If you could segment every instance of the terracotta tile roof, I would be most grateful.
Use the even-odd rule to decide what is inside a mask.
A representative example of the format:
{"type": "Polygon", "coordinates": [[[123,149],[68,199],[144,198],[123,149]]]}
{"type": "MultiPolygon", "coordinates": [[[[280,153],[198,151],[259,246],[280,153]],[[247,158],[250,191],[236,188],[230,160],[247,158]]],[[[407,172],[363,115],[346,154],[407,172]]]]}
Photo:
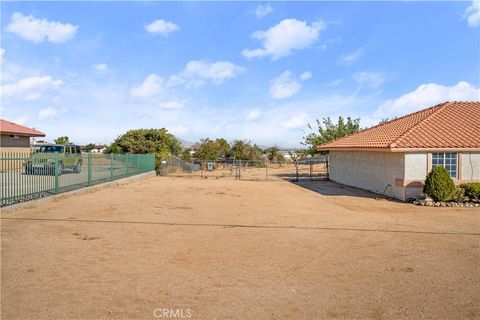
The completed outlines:
{"type": "Polygon", "coordinates": [[[21,136],[40,137],[44,137],[45,133],[36,130],[31,128],[20,125],[1,119],[0,120],[0,132],[3,134],[13,134],[21,136]]]}
{"type": "Polygon", "coordinates": [[[393,151],[397,149],[480,149],[480,102],[447,102],[401,117],[334,141],[329,143],[318,146],[318,150],[353,149],[389,149],[393,151]]]}

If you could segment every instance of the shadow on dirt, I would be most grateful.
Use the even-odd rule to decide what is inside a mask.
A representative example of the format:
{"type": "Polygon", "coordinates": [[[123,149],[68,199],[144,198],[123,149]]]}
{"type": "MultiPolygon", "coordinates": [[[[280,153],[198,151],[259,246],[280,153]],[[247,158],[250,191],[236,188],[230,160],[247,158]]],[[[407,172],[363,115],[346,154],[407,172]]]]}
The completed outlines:
{"type": "Polygon", "coordinates": [[[400,203],[405,203],[393,198],[361,189],[344,185],[334,182],[328,180],[316,181],[309,181],[305,180],[303,181],[297,181],[299,182],[291,181],[291,182],[296,185],[309,190],[320,194],[324,196],[349,196],[367,198],[378,200],[390,201],[400,203]]]}

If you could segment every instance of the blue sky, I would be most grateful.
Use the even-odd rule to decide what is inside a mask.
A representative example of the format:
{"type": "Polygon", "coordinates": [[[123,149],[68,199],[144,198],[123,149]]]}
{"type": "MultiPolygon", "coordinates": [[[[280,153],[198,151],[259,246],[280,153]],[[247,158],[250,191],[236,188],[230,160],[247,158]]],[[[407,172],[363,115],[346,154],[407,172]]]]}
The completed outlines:
{"type": "Polygon", "coordinates": [[[360,117],[363,126],[373,125],[383,118],[401,115],[447,100],[480,100],[480,2],[406,2],[72,2],[1,2],[1,9],[1,118],[46,131],[49,142],[58,136],[67,135],[76,143],[110,143],[115,137],[129,129],[164,127],[182,139],[194,142],[203,137],[217,137],[249,139],[262,145],[299,146],[307,126],[318,118],[344,116],[360,117]]]}

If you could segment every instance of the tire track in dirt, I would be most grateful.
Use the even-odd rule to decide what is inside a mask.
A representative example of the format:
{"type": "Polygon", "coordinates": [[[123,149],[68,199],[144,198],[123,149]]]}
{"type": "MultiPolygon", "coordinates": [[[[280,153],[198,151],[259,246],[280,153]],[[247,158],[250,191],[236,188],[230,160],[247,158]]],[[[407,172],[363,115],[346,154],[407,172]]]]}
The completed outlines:
{"type": "Polygon", "coordinates": [[[442,250],[442,260],[448,268],[450,272],[448,274],[452,275],[456,282],[461,285],[462,290],[466,291],[470,297],[474,301],[479,299],[480,291],[478,279],[478,272],[472,275],[472,281],[468,280],[466,276],[461,270],[460,264],[458,262],[456,258],[451,255],[447,254],[442,250]],[[476,285],[475,284],[475,278],[477,278],[476,285]],[[477,277],[474,276],[477,275],[477,277]]]}

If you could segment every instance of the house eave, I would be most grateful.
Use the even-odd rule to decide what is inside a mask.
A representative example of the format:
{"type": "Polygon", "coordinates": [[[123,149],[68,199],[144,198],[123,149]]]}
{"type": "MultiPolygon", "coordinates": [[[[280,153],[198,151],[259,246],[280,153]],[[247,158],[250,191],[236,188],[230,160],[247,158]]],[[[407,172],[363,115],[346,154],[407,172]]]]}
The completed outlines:
{"type": "Polygon", "coordinates": [[[17,132],[1,131],[0,134],[3,135],[15,135],[25,137],[44,137],[47,135],[45,134],[40,132],[36,134],[30,133],[17,132]]]}
{"type": "Polygon", "coordinates": [[[466,148],[452,147],[442,148],[438,147],[408,148],[376,148],[354,147],[318,147],[317,150],[320,151],[344,151],[375,152],[480,152],[480,147],[466,148]]]}

